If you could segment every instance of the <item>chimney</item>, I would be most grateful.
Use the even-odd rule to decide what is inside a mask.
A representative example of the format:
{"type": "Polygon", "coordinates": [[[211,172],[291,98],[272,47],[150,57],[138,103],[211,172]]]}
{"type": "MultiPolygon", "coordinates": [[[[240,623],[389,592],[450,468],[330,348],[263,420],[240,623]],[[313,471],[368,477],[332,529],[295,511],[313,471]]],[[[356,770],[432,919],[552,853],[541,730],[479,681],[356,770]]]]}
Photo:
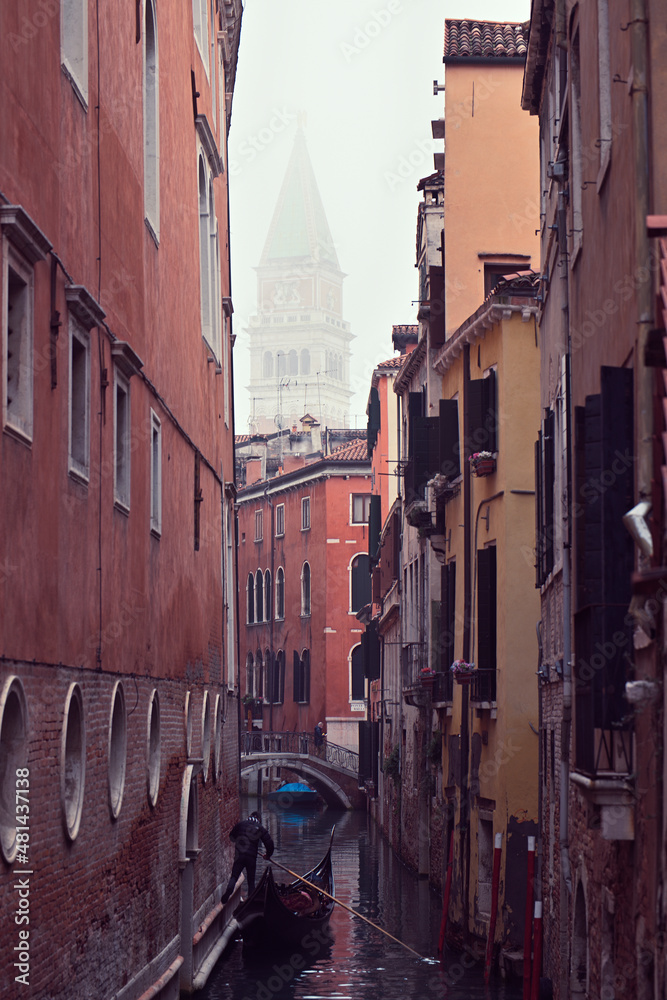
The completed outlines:
{"type": "Polygon", "coordinates": [[[262,463],[261,458],[257,457],[253,457],[248,459],[246,463],[246,486],[250,486],[262,480],[262,473],[261,469],[262,463]]]}

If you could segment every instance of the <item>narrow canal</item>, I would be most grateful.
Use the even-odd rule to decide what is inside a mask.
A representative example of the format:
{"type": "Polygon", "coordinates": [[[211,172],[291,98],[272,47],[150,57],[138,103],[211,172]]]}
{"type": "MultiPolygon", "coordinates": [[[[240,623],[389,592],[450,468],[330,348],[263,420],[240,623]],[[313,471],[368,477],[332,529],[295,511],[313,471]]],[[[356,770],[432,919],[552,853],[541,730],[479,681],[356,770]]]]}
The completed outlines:
{"type": "MultiPolygon", "coordinates": [[[[334,907],[328,934],[319,941],[311,941],[295,962],[293,950],[264,957],[237,942],[230,946],[216,966],[205,989],[196,995],[196,1000],[384,1000],[443,998],[450,1000],[474,1000],[481,997],[496,1000],[520,1000],[521,985],[494,981],[485,988],[483,970],[455,952],[446,952],[441,961],[436,958],[441,915],[441,897],[429,889],[428,882],[413,875],[398,860],[373,823],[361,812],[285,812],[270,810],[266,804],[252,798],[241,804],[245,815],[257,807],[275,843],[275,859],[294,871],[305,872],[320,860],[326,851],[332,825],[336,825],[334,848],[335,893],[338,898],[425,957],[421,960],[341,907],[334,907]]],[[[275,869],[278,880],[290,881],[288,876],[275,869]]],[[[259,860],[257,875],[259,880],[265,862],[259,860]]]]}

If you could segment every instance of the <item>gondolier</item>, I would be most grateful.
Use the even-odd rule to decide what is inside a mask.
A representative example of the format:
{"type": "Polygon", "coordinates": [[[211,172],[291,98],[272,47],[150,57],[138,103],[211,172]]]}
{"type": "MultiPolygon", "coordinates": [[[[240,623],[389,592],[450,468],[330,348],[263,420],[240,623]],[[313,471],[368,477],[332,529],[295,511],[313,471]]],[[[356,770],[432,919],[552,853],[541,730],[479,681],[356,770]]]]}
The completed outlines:
{"type": "Polygon", "coordinates": [[[268,831],[261,825],[259,812],[254,811],[247,820],[242,820],[236,823],[228,835],[235,845],[235,855],[230,878],[226,889],[221,899],[222,903],[226,902],[231,895],[239,877],[245,868],[248,884],[248,890],[251,894],[255,887],[255,877],[257,856],[260,840],[264,843],[265,851],[265,858],[270,858],[274,851],[274,843],[268,831]]]}

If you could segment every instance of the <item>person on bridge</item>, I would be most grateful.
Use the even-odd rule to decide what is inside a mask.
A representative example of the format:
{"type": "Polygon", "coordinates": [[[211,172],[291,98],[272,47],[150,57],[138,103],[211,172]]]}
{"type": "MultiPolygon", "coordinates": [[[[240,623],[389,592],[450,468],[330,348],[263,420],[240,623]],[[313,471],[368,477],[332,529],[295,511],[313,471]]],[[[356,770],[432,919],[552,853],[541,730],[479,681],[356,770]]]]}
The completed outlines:
{"type": "Polygon", "coordinates": [[[254,889],[255,883],[256,863],[260,839],[263,843],[266,851],[264,857],[268,860],[274,852],[274,843],[268,831],[262,826],[259,813],[255,810],[248,819],[237,822],[228,835],[235,845],[235,855],[230,878],[225,892],[221,898],[221,902],[225,903],[231,895],[238,879],[245,868],[247,878],[249,895],[254,889]]]}
{"type": "Polygon", "coordinates": [[[315,751],[319,754],[324,744],[325,735],[323,731],[323,722],[318,722],[314,729],[314,733],[315,751]]]}

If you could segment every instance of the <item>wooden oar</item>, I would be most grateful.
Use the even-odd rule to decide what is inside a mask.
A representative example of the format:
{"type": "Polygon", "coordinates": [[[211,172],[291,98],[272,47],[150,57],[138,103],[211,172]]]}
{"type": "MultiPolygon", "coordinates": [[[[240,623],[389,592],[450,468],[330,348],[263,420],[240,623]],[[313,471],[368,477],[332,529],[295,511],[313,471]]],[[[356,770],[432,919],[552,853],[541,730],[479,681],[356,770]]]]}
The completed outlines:
{"type": "Polygon", "coordinates": [[[378,925],[373,922],[320,887],[294,872],[285,866],[270,857],[269,863],[275,865],[295,878],[319,892],[336,903],[343,908],[364,921],[372,927],[385,935],[398,944],[405,948],[421,960],[428,960],[409,946],[395,937],[378,925]]]}

